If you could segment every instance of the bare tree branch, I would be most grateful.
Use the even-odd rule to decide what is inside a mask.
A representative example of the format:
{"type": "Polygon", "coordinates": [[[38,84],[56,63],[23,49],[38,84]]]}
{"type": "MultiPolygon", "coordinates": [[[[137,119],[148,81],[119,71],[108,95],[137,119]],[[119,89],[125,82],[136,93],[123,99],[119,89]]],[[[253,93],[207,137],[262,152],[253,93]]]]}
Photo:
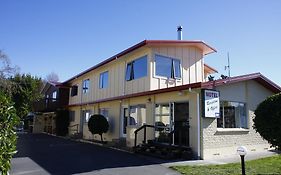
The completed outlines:
{"type": "Polygon", "coordinates": [[[51,72],[51,73],[47,75],[45,79],[46,79],[47,82],[58,82],[59,81],[59,77],[55,72],[51,72]]]}

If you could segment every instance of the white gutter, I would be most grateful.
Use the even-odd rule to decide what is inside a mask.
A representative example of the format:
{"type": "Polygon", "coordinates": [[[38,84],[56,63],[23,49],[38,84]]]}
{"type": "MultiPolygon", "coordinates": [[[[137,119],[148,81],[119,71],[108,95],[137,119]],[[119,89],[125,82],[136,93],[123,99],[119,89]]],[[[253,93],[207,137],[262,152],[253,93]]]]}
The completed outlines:
{"type": "Polygon", "coordinates": [[[202,157],[201,156],[201,141],[200,143],[201,130],[200,115],[200,105],[199,107],[200,103],[200,100],[199,93],[196,94],[197,98],[197,113],[198,117],[197,115],[198,130],[198,136],[197,140],[198,148],[198,158],[202,157]]]}

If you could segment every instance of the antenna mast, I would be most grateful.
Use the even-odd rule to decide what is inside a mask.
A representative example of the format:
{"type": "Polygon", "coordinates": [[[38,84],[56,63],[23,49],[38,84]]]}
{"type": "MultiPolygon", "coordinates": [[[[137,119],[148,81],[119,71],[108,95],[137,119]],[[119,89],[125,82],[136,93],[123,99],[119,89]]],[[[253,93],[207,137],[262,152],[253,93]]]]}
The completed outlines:
{"type": "Polygon", "coordinates": [[[226,67],[225,65],[225,70],[228,69],[228,77],[230,77],[230,64],[229,51],[227,54],[228,61],[228,65],[226,67]]]}

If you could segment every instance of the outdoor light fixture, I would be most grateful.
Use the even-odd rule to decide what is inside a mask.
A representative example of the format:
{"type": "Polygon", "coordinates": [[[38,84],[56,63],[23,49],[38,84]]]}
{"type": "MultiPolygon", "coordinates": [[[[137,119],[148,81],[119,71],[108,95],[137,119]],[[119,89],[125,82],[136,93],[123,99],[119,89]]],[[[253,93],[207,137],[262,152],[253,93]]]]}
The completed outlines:
{"type": "Polygon", "coordinates": [[[247,153],[247,148],[245,146],[241,146],[237,148],[237,152],[240,156],[241,157],[241,161],[242,175],[245,175],[245,163],[244,158],[247,153]]]}

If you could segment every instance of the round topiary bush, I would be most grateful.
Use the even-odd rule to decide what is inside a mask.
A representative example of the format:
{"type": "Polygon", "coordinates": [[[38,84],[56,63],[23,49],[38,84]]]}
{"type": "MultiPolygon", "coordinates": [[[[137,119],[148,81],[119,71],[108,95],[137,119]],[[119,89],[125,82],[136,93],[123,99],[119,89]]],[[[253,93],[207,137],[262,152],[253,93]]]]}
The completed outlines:
{"type": "Polygon", "coordinates": [[[107,120],[104,116],[99,114],[96,114],[91,116],[88,122],[88,126],[89,130],[94,136],[94,134],[98,134],[101,136],[101,140],[103,143],[103,139],[102,134],[107,132],[109,128],[109,124],[107,120]]]}
{"type": "Polygon", "coordinates": [[[266,140],[272,145],[270,146],[276,147],[276,149],[281,150],[281,93],[277,94],[269,97],[261,103],[260,103],[255,111],[254,125],[254,129],[266,140]]]}

